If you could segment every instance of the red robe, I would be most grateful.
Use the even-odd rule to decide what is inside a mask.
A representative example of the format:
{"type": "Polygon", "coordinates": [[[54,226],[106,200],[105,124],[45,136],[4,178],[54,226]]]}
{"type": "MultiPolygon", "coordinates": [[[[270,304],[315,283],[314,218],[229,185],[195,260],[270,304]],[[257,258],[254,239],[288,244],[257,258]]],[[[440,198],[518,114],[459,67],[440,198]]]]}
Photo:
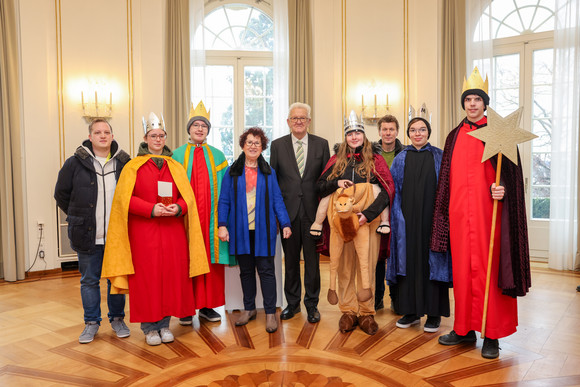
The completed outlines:
{"type": "Polygon", "coordinates": [[[217,190],[217,183],[212,186],[210,183],[209,173],[203,147],[195,147],[194,152],[191,179],[191,185],[194,192],[204,241],[207,253],[208,263],[210,267],[210,272],[204,275],[198,276],[193,278],[193,290],[197,308],[215,308],[225,304],[225,266],[222,264],[212,263],[210,251],[210,226],[214,226],[211,221],[212,209],[212,188],[217,190]]]}
{"type": "MultiPolygon", "coordinates": [[[[455,314],[454,329],[458,335],[465,335],[471,330],[481,331],[487,266],[493,206],[489,187],[495,180],[495,169],[489,160],[481,163],[484,147],[481,141],[467,134],[472,128],[465,122],[458,133],[451,160],[449,212],[449,232],[452,261],[455,304],[455,314]]],[[[517,323],[517,299],[502,294],[502,289],[497,285],[500,258],[502,206],[499,202],[496,225],[486,328],[486,337],[496,339],[510,335],[516,331],[517,323]]],[[[485,123],[485,117],[476,124],[485,123]]]]}
{"type": "Polygon", "coordinates": [[[156,322],[167,316],[184,317],[194,315],[196,309],[192,291],[192,280],[189,276],[189,259],[188,242],[183,217],[188,211],[187,205],[180,195],[166,162],[160,170],[152,160],[148,160],[138,170],[132,197],[129,204],[128,231],[135,275],[128,275],[130,302],[130,322],[156,322]],[[151,217],[153,206],[157,203],[158,181],[172,182],[173,188],[173,202],[181,206],[182,214],[178,217],[151,217]]]}

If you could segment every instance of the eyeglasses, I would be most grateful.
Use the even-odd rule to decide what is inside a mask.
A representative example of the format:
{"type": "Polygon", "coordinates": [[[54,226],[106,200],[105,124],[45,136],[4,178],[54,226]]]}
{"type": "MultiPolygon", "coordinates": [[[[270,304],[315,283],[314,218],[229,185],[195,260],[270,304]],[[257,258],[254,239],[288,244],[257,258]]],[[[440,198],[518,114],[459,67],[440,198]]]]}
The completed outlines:
{"type": "Polygon", "coordinates": [[[305,117],[290,117],[289,120],[294,123],[299,122],[305,122],[309,120],[309,118],[305,117]]]}
{"type": "Polygon", "coordinates": [[[201,124],[195,123],[191,125],[194,128],[199,128],[208,129],[208,126],[204,124],[201,124]]]}
{"type": "Polygon", "coordinates": [[[151,139],[155,140],[159,139],[161,140],[165,139],[167,135],[165,134],[160,134],[156,135],[154,134],[152,135],[148,135],[151,139]]]}
{"type": "Polygon", "coordinates": [[[409,132],[411,134],[420,133],[424,133],[428,132],[428,129],[426,128],[420,128],[418,129],[410,129],[409,132]]]}
{"type": "Polygon", "coordinates": [[[244,143],[249,147],[250,147],[254,146],[259,147],[261,146],[261,142],[257,142],[247,141],[244,143]]]}

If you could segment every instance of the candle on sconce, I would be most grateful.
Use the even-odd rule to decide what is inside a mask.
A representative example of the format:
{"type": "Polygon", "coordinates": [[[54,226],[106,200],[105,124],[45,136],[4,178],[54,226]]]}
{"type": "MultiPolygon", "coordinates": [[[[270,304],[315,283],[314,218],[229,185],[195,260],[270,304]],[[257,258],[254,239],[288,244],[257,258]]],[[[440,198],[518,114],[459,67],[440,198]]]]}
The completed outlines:
{"type": "Polygon", "coordinates": [[[112,92],[110,92],[110,101],[109,105],[112,106],[112,92]]]}
{"type": "Polygon", "coordinates": [[[98,100],[97,91],[95,91],[95,106],[98,106],[98,100]]]}
{"type": "Polygon", "coordinates": [[[364,95],[361,95],[361,105],[364,109],[364,95]]]}
{"type": "Polygon", "coordinates": [[[386,105],[388,108],[389,105],[389,101],[388,92],[386,95],[386,105]]]}
{"type": "Polygon", "coordinates": [[[84,93],[85,92],[81,91],[81,99],[82,105],[84,108],[84,93]]]}
{"type": "Polygon", "coordinates": [[[376,111],[377,105],[377,97],[375,93],[374,98],[374,107],[376,111]]]}

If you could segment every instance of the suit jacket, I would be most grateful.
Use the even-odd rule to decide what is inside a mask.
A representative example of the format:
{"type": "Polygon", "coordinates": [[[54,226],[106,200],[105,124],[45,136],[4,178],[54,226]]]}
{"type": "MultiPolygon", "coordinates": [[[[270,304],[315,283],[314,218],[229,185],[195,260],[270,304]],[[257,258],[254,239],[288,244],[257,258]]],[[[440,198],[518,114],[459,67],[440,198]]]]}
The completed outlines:
{"type": "Polygon", "coordinates": [[[306,161],[304,173],[302,177],[300,176],[293,146],[291,135],[289,134],[273,141],[271,146],[270,159],[270,165],[275,169],[278,181],[290,220],[294,221],[298,213],[301,202],[310,221],[314,221],[318,204],[318,199],[316,191],[316,182],[322,173],[324,168],[330,157],[328,141],[325,139],[312,134],[308,134],[308,145],[306,161]]]}

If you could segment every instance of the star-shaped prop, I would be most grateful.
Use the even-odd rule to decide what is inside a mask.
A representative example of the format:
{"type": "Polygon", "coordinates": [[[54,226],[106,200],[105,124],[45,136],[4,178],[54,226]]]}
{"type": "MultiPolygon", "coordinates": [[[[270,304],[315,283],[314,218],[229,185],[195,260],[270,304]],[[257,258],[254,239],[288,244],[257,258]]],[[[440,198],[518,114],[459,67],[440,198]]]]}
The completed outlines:
{"type": "Polygon", "coordinates": [[[482,159],[482,162],[494,156],[500,152],[517,165],[518,164],[517,151],[517,144],[529,141],[539,136],[537,136],[519,127],[519,123],[523,112],[523,107],[521,107],[504,118],[497,113],[492,108],[488,107],[488,121],[487,126],[467,133],[484,142],[485,146],[482,159]]]}

